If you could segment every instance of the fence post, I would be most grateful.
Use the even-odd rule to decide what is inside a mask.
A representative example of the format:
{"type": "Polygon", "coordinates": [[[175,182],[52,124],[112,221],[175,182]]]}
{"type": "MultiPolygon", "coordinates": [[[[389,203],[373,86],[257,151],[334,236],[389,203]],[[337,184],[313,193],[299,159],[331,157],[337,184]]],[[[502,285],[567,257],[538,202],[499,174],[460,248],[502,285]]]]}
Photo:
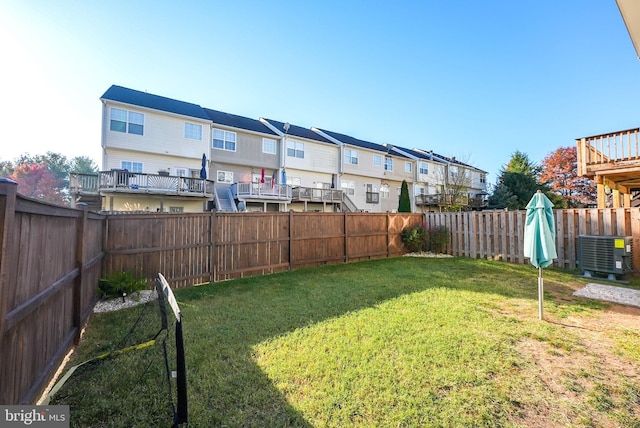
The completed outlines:
{"type": "Polygon", "coordinates": [[[74,340],[76,345],[79,343],[83,320],[82,295],[84,275],[85,266],[84,247],[84,242],[88,219],[88,207],[86,203],[78,203],[82,211],[81,216],[77,219],[76,234],[76,264],[78,271],[78,275],[74,278],[73,293],[73,322],[76,329],[74,340]]]}
{"type": "Polygon", "coordinates": [[[387,257],[388,258],[390,258],[390,214],[387,210],[386,215],[386,231],[387,229],[386,237],[387,257]]]}
{"type": "Polygon", "coordinates": [[[343,214],[343,218],[344,238],[344,262],[347,263],[349,262],[349,247],[348,242],[349,244],[348,231],[348,220],[347,222],[348,213],[346,210],[343,214]]]}
{"type": "MultiPolygon", "coordinates": [[[[3,346],[5,318],[8,308],[9,301],[7,301],[8,291],[9,287],[15,287],[16,279],[11,277],[11,267],[15,264],[14,257],[14,251],[12,250],[13,226],[16,208],[16,194],[18,190],[18,184],[14,181],[4,178],[0,178],[0,371],[4,365],[4,360],[7,347],[3,346]]],[[[10,383],[8,382],[0,382],[0,403],[9,403],[8,396],[9,398],[14,391],[6,391],[10,383]]]]}
{"type": "Polygon", "coordinates": [[[288,271],[292,270],[292,254],[293,234],[292,230],[293,226],[293,217],[294,211],[290,209],[288,219],[289,223],[288,228],[288,271]]]}
{"type": "Polygon", "coordinates": [[[210,261],[209,259],[211,273],[210,274],[210,282],[212,283],[216,282],[216,268],[217,270],[216,261],[217,260],[216,255],[215,228],[216,226],[216,214],[215,210],[211,210],[210,221],[210,238],[209,236],[210,244],[209,246],[210,250],[210,261]]]}

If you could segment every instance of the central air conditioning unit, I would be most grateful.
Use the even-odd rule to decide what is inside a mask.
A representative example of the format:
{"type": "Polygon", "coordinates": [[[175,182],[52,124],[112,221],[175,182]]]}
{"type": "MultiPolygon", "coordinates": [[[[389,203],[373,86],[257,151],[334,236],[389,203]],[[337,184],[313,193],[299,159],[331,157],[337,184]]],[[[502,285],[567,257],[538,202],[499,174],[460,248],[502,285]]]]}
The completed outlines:
{"type": "Polygon", "coordinates": [[[599,273],[609,274],[609,279],[616,280],[615,275],[622,275],[633,271],[633,252],[632,237],[628,236],[603,236],[581,235],[578,238],[579,266],[584,272],[584,276],[589,277],[593,274],[599,273]]]}

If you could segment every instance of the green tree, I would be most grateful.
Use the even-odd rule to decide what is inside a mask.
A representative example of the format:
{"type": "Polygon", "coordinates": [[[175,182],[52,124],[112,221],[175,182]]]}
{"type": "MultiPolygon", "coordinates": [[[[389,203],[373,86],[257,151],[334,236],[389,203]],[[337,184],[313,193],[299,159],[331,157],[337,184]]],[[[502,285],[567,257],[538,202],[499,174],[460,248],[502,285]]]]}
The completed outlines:
{"type": "Polygon", "coordinates": [[[400,195],[399,198],[398,212],[404,212],[411,213],[411,203],[409,194],[408,187],[406,180],[403,180],[402,182],[400,195]]]}
{"type": "MultiPolygon", "coordinates": [[[[545,187],[539,183],[537,177],[541,170],[541,167],[532,162],[526,154],[517,150],[512,156],[509,162],[501,171],[493,192],[489,198],[488,203],[490,208],[524,209],[535,192],[539,190],[549,193],[545,187]]],[[[558,197],[554,195],[550,198],[555,205],[558,201],[558,197]]]]}
{"type": "Polygon", "coordinates": [[[70,172],[80,173],[85,174],[95,174],[99,172],[98,165],[90,158],[86,156],[77,156],[71,159],[70,166],[70,172]]]}
{"type": "Polygon", "coordinates": [[[10,175],[14,172],[14,164],[10,161],[0,161],[0,178],[8,177],[10,175]]]}

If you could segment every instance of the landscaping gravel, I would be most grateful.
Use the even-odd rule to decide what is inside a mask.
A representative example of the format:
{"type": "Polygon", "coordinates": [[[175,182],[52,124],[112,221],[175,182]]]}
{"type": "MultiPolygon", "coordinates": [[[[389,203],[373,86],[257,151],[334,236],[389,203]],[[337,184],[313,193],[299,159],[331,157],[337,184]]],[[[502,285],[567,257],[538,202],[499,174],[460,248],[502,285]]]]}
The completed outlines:
{"type": "Polygon", "coordinates": [[[157,292],[154,290],[142,290],[125,297],[123,302],[123,298],[119,298],[101,301],[96,304],[94,308],[94,313],[109,312],[131,307],[148,302],[157,298],[157,292]]]}
{"type": "Polygon", "coordinates": [[[640,290],[636,290],[627,288],[600,284],[592,283],[588,283],[585,287],[574,292],[573,295],[611,302],[628,305],[631,306],[640,307],[640,290]]]}

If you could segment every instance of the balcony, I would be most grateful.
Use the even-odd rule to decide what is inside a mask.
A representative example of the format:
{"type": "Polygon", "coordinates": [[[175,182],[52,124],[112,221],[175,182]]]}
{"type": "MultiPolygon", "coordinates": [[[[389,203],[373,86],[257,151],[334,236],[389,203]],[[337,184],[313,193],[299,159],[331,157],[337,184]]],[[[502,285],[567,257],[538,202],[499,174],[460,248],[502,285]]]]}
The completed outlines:
{"type": "Polygon", "coordinates": [[[97,174],[86,174],[74,173],[70,174],[70,192],[77,196],[96,195],[108,193],[149,194],[184,196],[209,198],[213,197],[214,182],[206,179],[174,176],[155,174],[133,173],[124,170],[101,171],[97,174]]]}
{"type": "Polygon", "coordinates": [[[292,197],[292,190],[290,186],[278,184],[273,185],[266,183],[235,183],[231,185],[231,191],[235,199],[246,200],[262,200],[291,201],[292,197]]]}
{"type": "Polygon", "coordinates": [[[366,192],[366,203],[374,204],[378,204],[380,200],[380,194],[376,192],[366,192]]]}
{"type": "Polygon", "coordinates": [[[320,202],[335,203],[342,203],[343,199],[341,190],[317,188],[301,187],[293,187],[291,197],[292,201],[320,202]]]}
{"type": "Polygon", "coordinates": [[[586,177],[594,181],[597,186],[597,192],[598,208],[603,208],[607,206],[607,200],[611,198],[612,207],[631,206],[631,194],[640,189],[640,161],[639,138],[640,128],[626,130],[577,139],[577,163],[578,175],[586,177]]]}

